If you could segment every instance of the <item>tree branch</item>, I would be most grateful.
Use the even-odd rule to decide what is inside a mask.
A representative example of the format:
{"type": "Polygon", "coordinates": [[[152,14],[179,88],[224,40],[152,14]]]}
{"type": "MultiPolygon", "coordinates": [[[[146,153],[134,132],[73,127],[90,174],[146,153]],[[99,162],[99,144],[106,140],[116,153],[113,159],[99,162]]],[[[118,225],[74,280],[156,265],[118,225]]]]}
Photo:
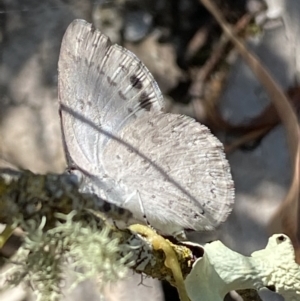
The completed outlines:
{"type": "MultiPolygon", "coordinates": [[[[0,223],[17,226],[16,222],[20,216],[26,222],[34,223],[37,227],[45,221],[42,230],[46,231],[55,227],[62,221],[60,216],[69,214],[75,210],[74,220],[89,224],[94,218],[100,231],[103,230],[107,217],[129,223],[132,216],[130,212],[99,198],[95,195],[78,192],[78,183],[74,177],[66,174],[56,174],[38,175],[29,171],[19,172],[3,171],[0,180],[0,223]]],[[[118,239],[120,248],[118,252],[119,258],[127,258],[127,262],[131,262],[131,268],[137,272],[142,273],[161,280],[167,280],[172,284],[178,286],[177,277],[172,266],[172,257],[167,250],[170,246],[174,253],[184,280],[189,275],[195,262],[204,255],[205,248],[196,244],[190,243],[185,244],[179,243],[173,243],[157,235],[154,230],[142,226],[129,229],[121,229],[111,226],[109,236],[113,239],[118,239]],[[130,249],[130,257],[128,255],[130,249]]],[[[253,300],[253,295],[245,300],[253,300]]],[[[244,294],[248,292],[252,290],[243,290],[244,294]]]]}

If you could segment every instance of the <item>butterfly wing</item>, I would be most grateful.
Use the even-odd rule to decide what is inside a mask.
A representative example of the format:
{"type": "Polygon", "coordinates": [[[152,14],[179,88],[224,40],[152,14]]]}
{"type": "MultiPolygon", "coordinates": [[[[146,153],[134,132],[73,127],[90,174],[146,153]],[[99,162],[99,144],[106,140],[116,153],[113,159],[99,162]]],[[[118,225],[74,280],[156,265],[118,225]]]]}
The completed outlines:
{"type": "Polygon", "coordinates": [[[102,151],[107,141],[124,126],[133,120],[151,112],[160,112],[163,108],[163,97],[153,77],[140,60],[131,52],[117,45],[111,45],[109,38],[99,31],[94,29],[92,25],[83,20],[75,20],[69,26],[63,38],[58,65],[59,76],[58,83],[61,120],[66,152],[70,160],[78,167],[92,174],[102,174],[102,151]]]}
{"type": "Polygon", "coordinates": [[[211,230],[225,220],[232,209],[234,198],[233,183],[228,162],[225,157],[221,142],[210,133],[209,129],[186,116],[171,114],[150,114],[138,119],[124,127],[120,133],[120,137],[126,144],[110,141],[105,148],[104,155],[105,160],[104,169],[109,176],[115,178],[121,186],[126,187],[127,196],[138,190],[137,197],[133,197],[124,205],[136,216],[141,217],[141,211],[138,198],[139,197],[146,216],[151,225],[165,233],[173,233],[182,229],[205,230],[211,230]]]}
{"type": "Polygon", "coordinates": [[[69,160],[89,175],[85,179],[88,191],[93,191],[100,195],[104,193],[109,200],[132,211],[135,217],[142,219],[144,214],[152,225],[163,233],[170,234],[187,228],[197,230],[212,229],[225,220],[232,208],[234,192],[228,163],[225,159],[221,143],[204,127],[187,117],[169,114],[162,114],[163,100],[161,93],[153,77],[142,63],[129,51],[117,45],[111,45],[109,39],[83,20],[75,20],[68,28],[62,42],[59,63],[59,96],[62,126],[66,151],[69,155],[69,160]]]}

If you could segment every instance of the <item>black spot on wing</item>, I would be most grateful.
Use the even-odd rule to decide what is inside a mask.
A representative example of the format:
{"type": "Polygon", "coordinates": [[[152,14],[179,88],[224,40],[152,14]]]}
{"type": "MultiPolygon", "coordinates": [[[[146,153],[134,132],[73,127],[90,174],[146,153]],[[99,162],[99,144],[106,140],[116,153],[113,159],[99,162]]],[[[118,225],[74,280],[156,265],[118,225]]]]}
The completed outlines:
{"type": "Polygon", "coordinates": [[[121,92],[123,91],[118,91],[118,93],[121,99],[126,100],[127,100],[127,99],[123,93],[121,92]]]}
{"type": "Polygon", "coordinates": [[[94,62],[90,60],[89,61],[86,57],[84,61],[86,66],[91,68],[94,64],[94,62]]]}
{"type": "Polygon", "coordinates": [[[133,88],[135,88],[139,90],[142,89],[143,85],[140,79],[135,75],[131,75],[130,77],[130,81],[133,88]]]}
{"type": "Polygon", "coordinates": [[[82,99],[79,99],[78,101],[80,110],[83,111],[85,103],[86,102],[82,99]]]}
{"type": "Polygon", "coordinates": [[[93,24],[91,24],[90,31],[92,33],[96,32],[97,30],[93,24]]]}
{"type": "Polygon", "coordinates": [[[97,72],[101,75],[104,75],[106,73],[101,69],[101,65],[97,65],[97,69],[96,67],[97,72]]]}
{"type": "Polygon", "coordinates": [[[113,86],[117,86],[117,83],[113,81],[111,77],[107,76],[107,80],[109,84],[109,85],[113,86]]]}
{"type": "Polygon", "coordinates": [[[137,117],[135,113],[132,112],[134,112],[133,109],[129,108],[127,110],[130,116],[135,118],[136,120],[137,117]]]}
{"type": "Polygon", "coordinates": [[[90,107],[92,106],[92,102],[89,100],[82,99],[78,99],[78,102],[79,108],[82,112],[86,107],[86,106],[90,107]]]}
{"type": "Polygon", "coordinates": [[[78,60],[77,56],[72,53],[71,51],[67,50],[66,52],[69,57],[74,61],[77,62],[75,61],[79,61],[78,60]]]}
{"type": "Polygon", "coordinates": [[[129,69],[125,66],[127,65],[120,64],[119,66],[124,73],[129,73],[129,69]]]}
{"type": "Polygon", "coordinates": [[[79,36],[78,37],[77,35],[76,40],[79,45],[83,40],[83,38],[79,36]]]}
{"type": "Polygon", "coordinates": [[[148,111],[150,111],[150,110],[152,106],[151,97],[145,92],[144,92],[140,95],[139,99],[139,103],[140,107],[148,111]]]}

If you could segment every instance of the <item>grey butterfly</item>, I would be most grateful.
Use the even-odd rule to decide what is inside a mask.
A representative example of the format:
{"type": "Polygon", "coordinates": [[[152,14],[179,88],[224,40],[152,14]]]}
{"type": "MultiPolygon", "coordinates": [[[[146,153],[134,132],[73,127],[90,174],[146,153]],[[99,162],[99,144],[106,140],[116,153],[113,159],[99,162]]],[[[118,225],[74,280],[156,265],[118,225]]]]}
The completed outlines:
{"type": "Polygon", "coordinates": [[[131,211],[136,219],[144,223],[144,216],[151,225],[162,234],[181,236],[184,229],[199,230],[212,230],[225,220],[231,211],[234,200],[234,188],[229,166],[224,154],[222,145],[218,139],[214,137],[206,127],[186,116],[167,113],[163,113],[164,101],[156,81],[144,65],[134,54],[118,45],[111,45],[110,39],[84,20],[75,20],[69,25],[62,42],[59,61],[59,96],[62,128],[69,165],[78,170],[84,175],[85,183],[84,190],[93,192],[113,203],[131,211]]]}

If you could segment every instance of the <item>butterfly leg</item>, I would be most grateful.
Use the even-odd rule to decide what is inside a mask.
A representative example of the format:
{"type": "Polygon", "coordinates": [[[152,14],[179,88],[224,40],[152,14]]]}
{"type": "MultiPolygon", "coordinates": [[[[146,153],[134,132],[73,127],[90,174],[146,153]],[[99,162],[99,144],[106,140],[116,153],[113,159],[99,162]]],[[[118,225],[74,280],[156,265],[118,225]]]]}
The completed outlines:
{"type": "Polygon", "coordinates": [[[147,219],[145,209],[143,205],[142,199],[139,190],[135,190],[134,192],[129,195],[126,199],[123,204],[124,205],[132,199],[132,198],[137,196],[138,201],[140,209],[141,215],[142,213],[142,217],[144,220],[145,224],[152,228],[152,227],[148,220],[147,219]]]}
{"type": "Polygon", "coordinates": [[[145,220],[146,225],[150,226],[151,228],[151,226],[148,220],[147,219],[145,209],[142,202],[141,196],[139,191],[137,189],[137,193],[140,207],[142,215],[143,215],[143,219],[145,220]]]}

